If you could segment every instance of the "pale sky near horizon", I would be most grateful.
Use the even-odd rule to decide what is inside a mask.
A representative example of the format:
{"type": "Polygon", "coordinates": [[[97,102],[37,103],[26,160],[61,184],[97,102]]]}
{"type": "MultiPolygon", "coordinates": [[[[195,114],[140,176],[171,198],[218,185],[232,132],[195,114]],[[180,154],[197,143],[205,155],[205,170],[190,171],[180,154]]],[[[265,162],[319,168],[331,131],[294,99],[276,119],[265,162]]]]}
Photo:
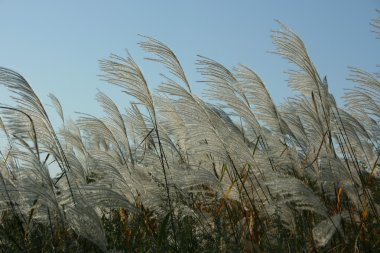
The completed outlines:
{"type": "MultiPolygon", "coordinates": [[[[270,38],[271,30],[280,28],[274,20],[278,19],[288,26],[302,38],[321,76],[327,75],[330,90],[338,100],[343,94],[345,88],[350,88],[354,85],[346,79],[349,73],[347,66],[355,66],[371,72],[378,71],[377,65],[380,58],[379,41],[371,30],[370,21],[377,16],[376,9],[380,9],[380,1],[376,0],[351,1],[307,0],[279,1],[209,1],[203,0],[185,1],[43,1],[17,1],[0,0],[0,32],[0,66],[10,68],[22,74],[30,83],[45,104],[51,104],[47,96],[51,92],[60,99],[66,114],[71,115],[76,111],[98,115],[100,108],[94,99],[98,88],[116,100],[120,107],[128,106],[128,97],[120,93],[120,89],[100,81],[98,60],[108,57],[111,52],[125,56],[126,48],[141,67],[153,89],[160,83],[159,74],[161,70],[156,63],[146,62],[143,58],[147,56],[136,44],[142,39],[138,34],[151,36],[164,42],[174,50],[181,61],[190,80],[195,87],[203,84],[197,83],[201,78],[195,71],[196,55],[203,55],[218,61],[229,68],[239,64],[244,64],[256,71],[263,79],[277,104],[293,94],[287,88],[285,71],[294,67],[279,57],[267,52],[274,49],[270,38]]],[[[0,86],[0,103],[8,103],[8,93],[0,86]]]]}

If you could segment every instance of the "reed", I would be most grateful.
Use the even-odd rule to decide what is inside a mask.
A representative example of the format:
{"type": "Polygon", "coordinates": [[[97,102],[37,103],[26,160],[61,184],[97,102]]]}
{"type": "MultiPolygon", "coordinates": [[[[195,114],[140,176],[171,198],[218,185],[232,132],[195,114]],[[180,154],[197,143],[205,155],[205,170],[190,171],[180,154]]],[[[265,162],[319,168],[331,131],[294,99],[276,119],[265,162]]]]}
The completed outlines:
{"type": "Polygon", "coordinates": [[[118,86],[130,100],[130,106],[123,112],[110,97],[100,91],[96,97],[106,116],[102,118],[82,113],[76,121],[65,121],[63,109],[57,97],[49,95],[63,124],[58,128],[54,128],[40,100],[24,77],[12,70],[0,67],[0,83],[13,92],[16,106],[0,106],[0,128],[8,139],[2,147],[0,161],[0,251],[5,252],[274,252],[374,252],[380,250],[380,175],[379,171],[380,143],[380,75],[351,67],[350,80],[358,85],[344,95],[346,107],[339,106],[330,92],[327,78],[321,77],[311,59],[303,42],[291,29],[279,22],[279,29],[272,34],[276,53],[290,62],[297,69],[289,71],[289,86],[298,93],[279,106],[274,103],[263,80],[251,69],[242,65],[229,69],[209,58],[199,57],[197,67],[207,87],[202,94],[195,94],[178,58],[167,45],[155,39],[143,36],[140,45],[149,55],[147,59],[164,65],[169,73],[162,73],[162,81],[156,92],[152,92],[140,68],[129,53],[126,58],[114,55],[100,61],[101,77],[108,83],[118,86]],[[50,176],[51,166],[59,167],[61,171],[56,177],[50,176]]]}

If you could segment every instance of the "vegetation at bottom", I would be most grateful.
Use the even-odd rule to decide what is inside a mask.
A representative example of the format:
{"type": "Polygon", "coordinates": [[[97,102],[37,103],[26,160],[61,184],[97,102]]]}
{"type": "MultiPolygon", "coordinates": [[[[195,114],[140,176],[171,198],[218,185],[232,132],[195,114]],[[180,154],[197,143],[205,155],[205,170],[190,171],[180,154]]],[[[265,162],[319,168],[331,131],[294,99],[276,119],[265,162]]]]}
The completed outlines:
{"type": "MultiPolygon", "coordinates": [[[[103,118],[83,113],[75,120],[68,120],[57,97],[50,95],[51,100],[62,122],[60,126],[53,125],[41,101],[25,78],[13,70],[0,67],[0,84],[13,93],[14,105],[0,105],[0,131],[7,141],[2,143],[0,157],[0,252],[372,252],[380,252],[380,74],[352,68],[350,78],[357,86],[344,94],[345,107],[339,106],[329,91],[328,79],[320,75],[309,56],[302,40],[289,28],[279,22],[279,29],[272,33],[275,53],[289,61],[295,69],[289,71],[289,85],[296,93],[280,105],[274,103],[262,79],[251,69],[241,64],[230,70],[210,58],[198,57],[197,68],[202,77],[203,94],[195,94],[177,57],[167,45],[153,38],[143,37],[140,45],[149,55],[149,60],[162,64],[167,68],[157,89],[153,91],[148,85],[142,71],[130,55],[123,57],[115,55],[100,61],[101,77],[108,83],[118,86],[131,102],[128,108],[120,108],[105,93],[99,92],[96,97],[104,113],[103,118]],[[59,168],[58,176],[50,173],[59,168]]],[[[380,31],[380,18],[371,25],[380,31]]]]}

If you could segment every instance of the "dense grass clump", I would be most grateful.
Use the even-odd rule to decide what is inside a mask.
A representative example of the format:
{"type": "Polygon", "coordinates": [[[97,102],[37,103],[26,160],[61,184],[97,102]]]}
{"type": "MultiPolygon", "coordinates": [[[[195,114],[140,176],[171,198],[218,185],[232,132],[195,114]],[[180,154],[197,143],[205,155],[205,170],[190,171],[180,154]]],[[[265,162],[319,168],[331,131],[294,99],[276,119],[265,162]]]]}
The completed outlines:
{"type": "Polygon", "coordinates": [[[53,126],[43,105],[29,84],[19,73],[0,67],[0,83],[14,93],[15,106],[0,105],[0,129],[8,141],[1,149],[0,168],[0,251],[5,252],[375,252],[380,250],[380,173],[380,79],[379,75],[352,68],[350,78],[358,87],[345,93],[346,108],[339,107],[329,92],[327,79],[320,76],[311,60],[301,39],[288,28],[280,24],[280,30],[273,32],[273,40],[277,53],[296,66],[295,70],[289,71],[289,86],[298,93],[279,106],[274,103],[264,83],[256,73],[248,67],[240,65],[231,70],[208,58],[200,57],[196,65],[207,86],[202,96],[195,94],[177,57],[166,45],[154,39],[145,37],[140,46],[156,61],[167,67],[170,74],[162,76],[162,83],[155,93],[150,89],[140,69],[131,56],[124,58],[114,55],[100,62],[103,80],[118,86],[131,98],[130,108],[120,109],[106,94],[99,92],[96,98],[106,115],[103,119],[83,113],[76,121],[66,121],[59,99],[51,95],[52,102],[62,120],[62,125],[59,129],[53,126]],[[51,168],[60,168],[60,173],[55,177],[50,175],[51,168]]]}

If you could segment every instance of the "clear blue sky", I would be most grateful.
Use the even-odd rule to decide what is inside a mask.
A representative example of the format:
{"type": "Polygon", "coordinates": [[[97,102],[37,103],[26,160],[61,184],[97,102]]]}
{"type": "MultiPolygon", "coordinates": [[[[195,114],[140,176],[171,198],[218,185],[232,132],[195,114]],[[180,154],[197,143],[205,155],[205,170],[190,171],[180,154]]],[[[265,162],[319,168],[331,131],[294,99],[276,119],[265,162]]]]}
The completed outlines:
{"type": "MultiPolygon", "coordinates": [[[[348,73],[347,66],[356,66],[372,72],[377,71],[376,65],[380,63],[380,42],[371,31],[370,20],[376,17],[376,9],[380,9],[380,1],[373,0],[341,1],[322,0],[262,1],[226,1],[222,0],[164,1],[87,1],[32,1],[0,0],[0,66],[7,67],[17,71],[26,77],[45,104],[50,104],[47,94],[53,93],[61,100],[66,114],[71,114],[75,111],[97,114],[100,110],[94,99],[98,88],[116,99],[122,107],[129,105],[127,99],[118,89],[99,80],[98,60],[107,57],[111,53],[125,55],[125,48],[129,51],[142,68],[152,88],[160,83],[158,73],[161,69],[154,63],[143,61],[144,53],[136,44],[142,39],[136,34],[142,34],[154,37],[168,44],[177,54],[194,85],[201,85],[194,83],[201,78],[195,71],[194,63],[198,54],[214,59],[229,67],[242,63],[254,69],[266,83],[276,102],[280,104],[284,97],[291,96],[286,83],[287,75],[283,72],[293,67],[277,56],[269,53],[273,48],[270,36],[271,30],[279,28],[273,20],[278,19],[294,30],[304,41],[313,60],[322,76],[327,75],[331,91],[337,98],[342,96],[344,89],[352,87],[352,83],[346,80],[348,73]]],[[[0,88],[0,102],[7,102],[8,93],[0,88]]]]}

